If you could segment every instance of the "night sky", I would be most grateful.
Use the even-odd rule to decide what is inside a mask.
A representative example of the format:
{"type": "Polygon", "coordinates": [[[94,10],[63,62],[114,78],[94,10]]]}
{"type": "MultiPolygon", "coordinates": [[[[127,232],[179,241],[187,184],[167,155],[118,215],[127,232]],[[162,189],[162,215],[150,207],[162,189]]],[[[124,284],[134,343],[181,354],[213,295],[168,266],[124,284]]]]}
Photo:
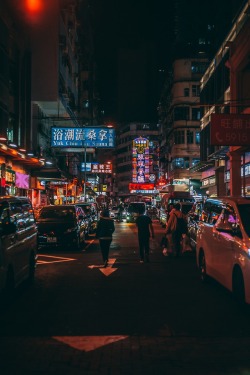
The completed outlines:
{"type": "Polygon", "coordinates": [[[175,52],[181,52],[174,49],[176,19],[175,3],[179,3],[183,19],[181,26],[186,27],[191,36],[196,37],[205,24],[215,24],[216,30],[214,40],[215,48],[224,37],[231,23],[232,16],[243,2],[242,0],[227,0],[225,9],[225,0],[210,0],[209,4],[204,0],[155,0],[151,2],[143,0],[95,0],[98,10],[95,21],[95,58],[97,63],[99,88],[102,106],[105,112],[106,120],[125,122],[139,121],[144,122],[157,122],[157,105],[160,98],[160,93],[165,74],[161,70],[168,70],[175,52]]]}

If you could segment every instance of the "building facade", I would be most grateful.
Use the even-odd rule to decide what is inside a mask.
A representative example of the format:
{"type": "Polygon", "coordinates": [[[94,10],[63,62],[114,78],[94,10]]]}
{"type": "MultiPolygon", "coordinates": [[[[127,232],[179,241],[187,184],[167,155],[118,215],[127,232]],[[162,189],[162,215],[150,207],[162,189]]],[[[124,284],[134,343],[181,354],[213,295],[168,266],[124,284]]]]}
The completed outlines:
{"type": "Polygon", "coordinates": [[[201,124],[201,163],[193,167],[193,171],[202,171],[202,188],[206,195],[213,196],[233,195],[231,196],[249,195],[250,187],[250,173],[249,168],[250,164],[250,139],[244,143],[244,137],[248,138],[249,130],[248,125],[250,118],[246,117],[247,123],[243,124],[241,115],[248,115],[250,112],[249,92],[250,78],[250,71],[248,58],[250,50],[249,44],[250,26],[248,14],[249,12],[249,3],[245,1],[235,20],[231,29],[212,60],[207,70],[201,80],[201,102],[203,110],[201,124]],[[213,118],[214,114],[219,115],[223,122],[227,121],[227,126],[223,128],[223,133],[226,137],[223,142],[223,136],[220,142],[213,142],[214,135],[213,118]],[[231,142],[237,134],[239,141],[238,146],[231,142]],[[233,117],[229,115],[234,115],[234,121],[237,121],[237,129],[233,129],[236,123],[229,123],[233,117]]]}
{"type": "MultiPolygon", "coordinates": [[[[159,142],[159,129],[157,124],[143,123],[130,123],[120,127],[117,136],[117,142],[114,161],[116,166],[115,170],[116,172],[114,178],[114,185],[113,189],[117,197],[129,197],[132,195],[140,195],[144,193],[133,191],[131,194],[131,190],[138,190],[136,189],[130,189],[130,184],[145,183],[145,184],[150,183],[150,174],[152,179],[153,184],[154,186],[159,174],[158,152],[159,142]],[[137,181],[134,173],[136,166],[133,165],[133,158],[137,158],[133,154],[133,141],[141,137],[148,140],[149,144],[149,162],[148,177],[144,178],[143,182],[137,181]]],[[[145,192],[145,194],[152,195],[152,192],[145,192]]]]}
{"type": "Polygon", "coordinates": [[[190,169],[200,161],[200,121],[201,117],[200,100],[200,79],[208,64],[207,59],[189,58],[174,60],[172,69],[168,74],[159,107],[160,129],[161,137],[160,168],[161,174],[165,176],[166,180],[170,184],[175,180],[183,180],[189,190],[192,185],[192,189],[197,190],[199,189],[200,172],[190,175],[190,169]]]}

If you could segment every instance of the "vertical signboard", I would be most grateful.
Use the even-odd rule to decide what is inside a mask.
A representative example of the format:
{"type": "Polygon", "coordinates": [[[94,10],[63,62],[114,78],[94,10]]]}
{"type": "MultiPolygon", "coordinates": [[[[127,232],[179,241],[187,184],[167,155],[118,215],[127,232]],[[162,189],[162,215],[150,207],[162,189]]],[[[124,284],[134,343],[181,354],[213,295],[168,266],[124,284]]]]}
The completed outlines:
{"type": "Polygon", "coordinates": [[[144,183],[149,181],[149,143],[148,139],[140,137],[133,140],[132,149],[132,182],[137,183],[144,183]]]}

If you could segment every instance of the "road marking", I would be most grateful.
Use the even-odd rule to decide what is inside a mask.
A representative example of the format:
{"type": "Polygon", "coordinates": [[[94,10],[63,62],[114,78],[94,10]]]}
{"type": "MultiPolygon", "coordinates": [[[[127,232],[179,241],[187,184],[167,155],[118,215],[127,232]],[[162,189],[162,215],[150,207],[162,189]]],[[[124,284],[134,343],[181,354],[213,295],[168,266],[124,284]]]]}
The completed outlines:
{"type": "Polygon", "coordinates": [[[45,264],[56,263],[65,262],[74,261],[77,259],[62,257],[57,256],[43,255],[38,255],[37,265],[45,264]],[[51,258],[48,260],[46,260],[46,258],[51,258]],[[44,259],[45,257],[45,261],[44,259]]]}
{"type": "Polygon", "coordinates": [[[91,265],[87,267],[91,269],[95,268],[99,268],[100,271],[106,276],[108,276],[115,272],[118,268],[112,268],[112,267],[116,260],[115,258],[111,258],[110,260],[109,258],[109,263],[107,267],[105,267],[102,265],[91,265]]]}
{"type": "Polygon", "coordinates": [[[86,250],[95,240],[94,239],[92,240],[84,247],[83,251],[87,251],[86,250]]]}
{"type": "Polygon", "coordinates": [[[116,342],[127,339],[130,336],[121,336],[115,335],[113,336],[52,336],[53,339],[65,344],[77,350],[87,352],[95,350],[104,346],[109,345],[116,342]]]}

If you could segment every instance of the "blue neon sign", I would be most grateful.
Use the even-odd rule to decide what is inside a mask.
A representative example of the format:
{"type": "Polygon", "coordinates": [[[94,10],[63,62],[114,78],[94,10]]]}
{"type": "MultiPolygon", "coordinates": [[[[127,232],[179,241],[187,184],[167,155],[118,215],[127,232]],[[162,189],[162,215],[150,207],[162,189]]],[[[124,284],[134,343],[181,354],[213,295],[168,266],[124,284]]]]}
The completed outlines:
{"type": "Polygon", "coordinates": [[[70,147],[105,148],[113,148],[115,145],[115,131],[113,128],[101,127],[87,127],[81,128],[77,127],[51,127],[51,147],[64,147],[68,148],[70,147]]]}

